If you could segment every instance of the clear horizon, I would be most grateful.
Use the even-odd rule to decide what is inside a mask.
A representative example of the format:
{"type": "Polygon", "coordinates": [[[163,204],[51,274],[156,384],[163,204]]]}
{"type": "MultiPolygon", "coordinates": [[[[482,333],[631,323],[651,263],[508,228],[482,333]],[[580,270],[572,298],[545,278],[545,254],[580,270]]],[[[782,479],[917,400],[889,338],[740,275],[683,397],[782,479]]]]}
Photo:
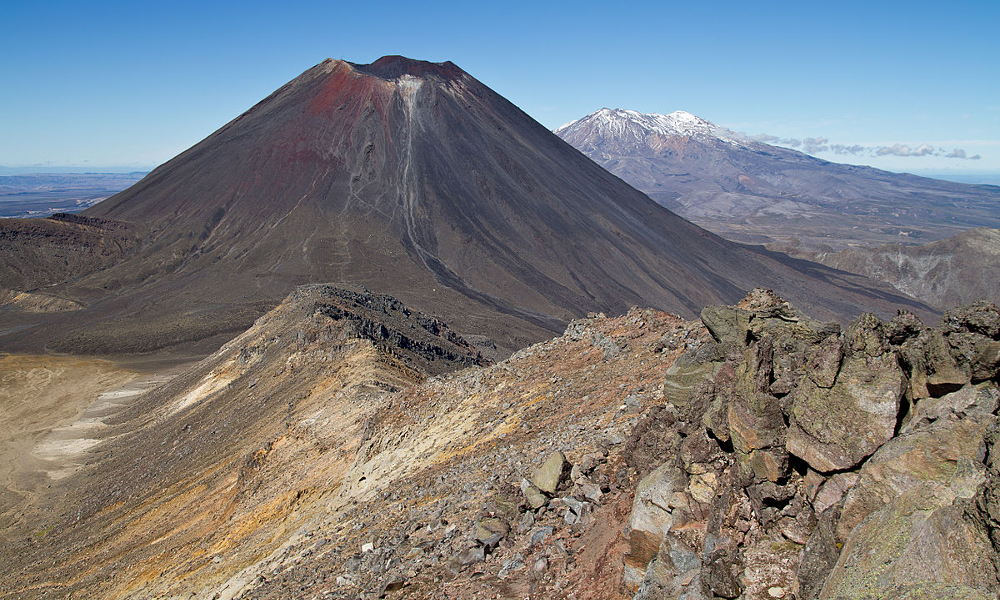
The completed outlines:
{"type": "Polygon", "coordinates": [[[388,54],[455,63],[551,129],[605,106],[664,113],[682,109],[731,129],[830,160],[916,174],[935,173],[961,177],[1000,174],[1000,82],[992,76],[1000,47],[993,30],[1000,6],[984,2],[841,3],[835,6],[780,2],[761,7],[721,1],[706,9],[681,4],[639,3],[611,10],[598,3],[471,5],[443,1],[421,6],[379,1],[364,10],[347,3],[291,2],[286,4],[217,2],[209,6],[183,0],[169,5],[142,6],[121,2],[27,4],[4,7],[5,25],[0,45],[8,58],[0,67],[5,86],[0,102],[0,165],[148,170],[187,149],[326,56],[366,63],[388,54]]]}

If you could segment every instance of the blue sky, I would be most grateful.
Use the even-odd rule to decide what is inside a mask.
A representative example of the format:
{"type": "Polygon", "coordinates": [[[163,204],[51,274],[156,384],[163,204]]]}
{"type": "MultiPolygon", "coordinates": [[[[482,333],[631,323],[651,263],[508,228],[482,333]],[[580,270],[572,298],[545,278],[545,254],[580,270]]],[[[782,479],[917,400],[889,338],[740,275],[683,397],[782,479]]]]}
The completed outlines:
{"type": "Polygon", "coordinates": [[[750,135],[762,135],[812,150],[823,158],[913,172],[1000,173],[1000,35],[1000,2],[718,2],[556,3],[512,1],[482,5],[471,2],[163,2],[9,2],[0,6],[0,165],[155,166],[189,147],[307,68],[329,56],[366,64],[388,53],[435,61],[452,60],[551,129],[605,106],[665,113],[680,109],[750,135]]]}

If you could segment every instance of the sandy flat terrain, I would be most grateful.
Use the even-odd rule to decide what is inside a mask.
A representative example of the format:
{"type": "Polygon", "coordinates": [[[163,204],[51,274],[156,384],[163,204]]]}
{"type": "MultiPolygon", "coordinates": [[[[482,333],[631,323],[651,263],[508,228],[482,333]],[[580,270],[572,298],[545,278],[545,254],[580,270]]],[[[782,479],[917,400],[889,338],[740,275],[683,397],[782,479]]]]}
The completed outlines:
{"type": "Polygon", "coordinates": [[[85,458],[85,452],[100,441],[104,418],[118,411],[122,405],[170,377],[174,370],[163,373],[145,373],[107,361],[87,358],[5,354],[0,356],[0,484],[0,522],[10,523],[31,499],[38,487],[72,473],[85,458]]]}

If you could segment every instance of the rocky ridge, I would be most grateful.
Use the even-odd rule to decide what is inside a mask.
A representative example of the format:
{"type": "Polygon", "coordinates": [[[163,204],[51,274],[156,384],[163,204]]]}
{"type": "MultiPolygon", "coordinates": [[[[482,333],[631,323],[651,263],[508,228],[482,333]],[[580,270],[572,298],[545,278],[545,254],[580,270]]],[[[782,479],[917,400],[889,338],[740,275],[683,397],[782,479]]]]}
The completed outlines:
{"type": "Polygon", "coordinates": [[[888,323],[864,314],[843,330],[809,320],[771,294],[756,293],[736,307],[708,307],[702,315],[725,359],[714,376],[683,403],[673,403],[651,413],[637,429],[646,446],[656,447],[665,460],[638,484],[630,518],[630,548],[626,560],[626,583],[637,589],[635,598],[996,598],[1000,576],[1000,529],[996,457],[1000,315],[995,304],[981,303],[948,313],[939,327],[925,328],[911,314],[901,313],[888,323]]]}
{"type": "Polygon", "coordinates": [[[60,483],[55,511],[29,514],[5,530],[16,534],[1,555],[0,597],[261,598],[870,598],[997,598],[1000,538],[1000,465],[996,459],[1000,310],[985,302],[951,312],[938,327],[926,327],[906,312],[887,322],[865,314],[846,327],[812,320],[768,291],[756,290],[735,307],[709,306],[695,322],[645,308],[612,319],[598,313],[571,323],[562,336],[518,351],[498,365],[463,367],[482,360],[468,346],[386,296],[320,286],[302,290],[194,370],[142,399],[120,419],[121,436],[97,447],[93,465],[60,483]],[[418,336],[443,348],[411,355],[394,348],[418,336]],[[447,347],[459,360],[436,363],[447,347]]]}
{"type": "Polygon", "coordinates": [[[855,273],[887,283],[904,294],[920,299],[939,310],[945,310],[984,299],[1000,303],[1000,281],[982,274],[999,272],[1000,266],[1000,230],[982,227],[967,231],[946,239],[919,245],[892,244],[878,247],[856,247],[834,252],[799,252],[794,248],[772,247],[779,250],[838,269],[855,273]]]}

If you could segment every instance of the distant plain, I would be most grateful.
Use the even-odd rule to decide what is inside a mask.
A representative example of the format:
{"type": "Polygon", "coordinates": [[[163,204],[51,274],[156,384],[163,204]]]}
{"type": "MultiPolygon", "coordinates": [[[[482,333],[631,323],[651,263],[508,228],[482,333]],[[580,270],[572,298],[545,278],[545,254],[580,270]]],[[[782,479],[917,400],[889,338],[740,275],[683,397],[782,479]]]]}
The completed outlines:
{"type": "Polygon", "coordinates": [[[130,186],[145,176],[146,172],[112,173],[37,173],[0,176],[0,218],[44,217],[59,212],[78,212],[130,186]]]}

